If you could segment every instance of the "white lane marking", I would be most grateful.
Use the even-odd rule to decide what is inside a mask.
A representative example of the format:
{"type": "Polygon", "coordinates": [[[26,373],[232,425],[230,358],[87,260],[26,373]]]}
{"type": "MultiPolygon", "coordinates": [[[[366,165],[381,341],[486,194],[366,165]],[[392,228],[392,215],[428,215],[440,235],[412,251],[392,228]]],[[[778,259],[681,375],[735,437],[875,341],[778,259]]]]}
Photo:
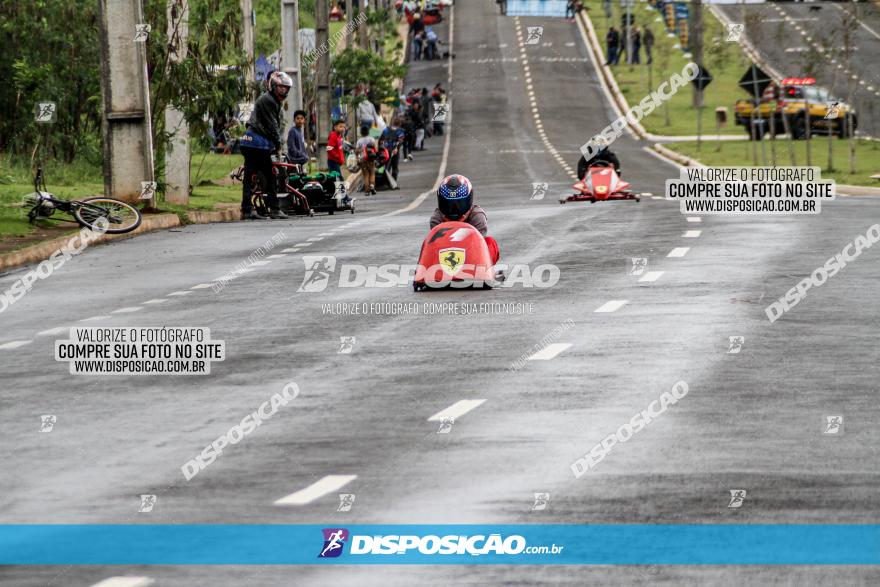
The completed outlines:
{"type": "Polygon", "coordinates": [[[628,302],[628,300],[612,300],[607,302],[593,312],[596,313],[609,313],[614,312],[626,305],[628,302]]]}
{"type": "Polygon", "coordinates": [[[487,400],[484,399],[477,399],[473,400],[461,400],[428,418],[428,421],[442,421],[446,418],[451,418],[456,419],[474,409],[482,404],[487,400]]]}
{"type": "Polygon", "coordinates": [[[681,236],[684,238],[696,238],[700,236],[702,231],[700,230],[688,230],[681,236]]]}
{"type": "Polygon", "coordinates": [[[653,282],[658,280],[664,273],[664,271],[648,271],[637,281],[642,282],[653,282]]]}
{"type": "Polygon", "coordinates": [[[168,293],[166,297],[169,296],[180,296],[189,295],[193,293],[192,291],[176,291],[174,292],[168,293]]]}
{"type": "Polygon", "coordinates": [[[675,247],[666,257],[683,257],[687,254],[690,249],[689,247],[675,247]]]}
{"type": "Polygon", "coordinates": [[[153,584],[154,580],[146,577],[128,576],[118,576],[105,579],[91,586],[94,587],[147,587],[153,584]]]}
{"type": "Polygon", "coordinates": [[[659,200],[663,200],[664,198],[660,196],[651,196],[650,195],[651,199],[659,200]]]}
{"type": "Polygon", "coordinates": [[[213,287],[211,283],[202,283],[191,287],[190,289],[193,290],[205,289],[213,287]]]}
{"type": "Polygon", "coordinates": [[[309,246],[313,243],[309,242],[305,242],[301,243],[297,243],[293,246],[298,247],[304,247],[309,246]]]}
{"type": "Polygon", "coordinates": [[[37,334],[39,336],[50,336],[64,333],[70,331],[68,330],[72,327],[66,326],[62,327],[58,327],[42,331],[37,334]]]}
{"type": "Polygon", "coordinates": [[[152,299],[145,302],[143,303],[146,304],[159,304],[164,303],[168,301],[167,299],[152,299]]]}
{"type": "Polygon", "coordinates": [[[271,261],[264,260],[260,261],[256,261],[251,263],[251,266],[263,266],[268,265],[272,262],[271,261]]]}
{"type": "Polygon", "coordinates": [[[13,349],[29,344],[33,342],[32,340],[18,340],[14,341],[11,341],[0,345],[0,349],[13,349]]]}
{"type": "Polygon", "coordinates": [[[140,305],[135,307],[126,307],[115,310],[110,313],[112,314],[116,314],[131,313],[139,311],[143,309],[140,305]]]}
{"type": "Polygon", "coordinates": [[[332,234],[332,232],[327,232],[329,233],[319,233],[318,237],[319,236],[323,236],[321,237],[327,236],[331,236],[332,234]]]}
{"type": "Polygon", "coordinates": [[[306,240],[309,241],[314,242],[318,241],[323,240],[323,237],[317,236],[313,237],[311,237],[306,240]]]}
{"type": "Polygon", "coordinates": [[[92,322],[107,319],[111,317],[108,315],[98,315],[100,316],[95,316],[81,320],[79,321],[82,322],[92,322]]]}
{"type": "Polygon", "coordinates": [[[296,247],[294,248],[290,248],[284,249],[280,252],[287,253],[295,253],[299,251],[301,249],[296,247]]]}
{"type": "Polygon", "coordinates": [[[309,486],[296,492],[279,499],[274,502],[275,505],[305,505],[329,493],[335,492],[352,481],[357,478],[357,475],[328,475],[309,486]]]}
{"type": "Polygon", "coordinates": [[[549,360],[554,358],[573,345],[570,343],[553,343],[536,353],[528,357],[527,360],[549,360]]]}
{"type": "MultiPolygon", "coordinates": [[[[880,39],[880,34],[879,34],[859,19],[859,24],[866,30],[876,38],[880,39]]],[[[844,9],[834,3],[833,6],[845,13],[848,12],[844,10],[844,9]]]]}
{"type": "Polygon", "coordinates": [[[702,218],[700,217],[687,217],[687,222],[692,223],[698,223],[702,222],[702,218]]]}

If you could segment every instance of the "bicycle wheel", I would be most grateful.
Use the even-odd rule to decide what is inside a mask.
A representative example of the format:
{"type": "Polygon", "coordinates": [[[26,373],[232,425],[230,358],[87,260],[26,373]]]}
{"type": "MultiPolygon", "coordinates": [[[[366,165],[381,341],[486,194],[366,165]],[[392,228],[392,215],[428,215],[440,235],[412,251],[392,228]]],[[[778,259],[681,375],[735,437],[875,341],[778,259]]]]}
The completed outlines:
{"type": "Polygon", "coordinates": [[[111,234],[121,234],[133,231],[141,224],[141,213],[136,208],[125,202],[111,198],[101,197],[93,197],[80,201],[73,213],[77,221],[84,226],[96,230],[101,230],[94,224],[101,218],[107,219],[109,226],[105,232],[111,234]]]}

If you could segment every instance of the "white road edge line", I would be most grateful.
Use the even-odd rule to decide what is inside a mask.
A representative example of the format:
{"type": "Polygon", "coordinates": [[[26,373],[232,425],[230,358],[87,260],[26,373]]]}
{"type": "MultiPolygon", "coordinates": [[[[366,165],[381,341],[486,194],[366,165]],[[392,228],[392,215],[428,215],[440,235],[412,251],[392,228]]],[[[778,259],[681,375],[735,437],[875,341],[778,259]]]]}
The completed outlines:
{"type": "Polygon", "coordinates": [[[139,311],[143,309],[140,305],[135,307],[126,307],[115,310],[110,313],[112,314],[116,314],[131,313],[139,311]]]}
{"type": "Polygon", "coordinates": [[[323,496],[338,490],[357,478],[357,475],[329,475],[303,489],[279,499],[274,502],[274,505],[304,505],[316,500],[323,496]]]}
{"type": "Polygon", "coordinates": [[[473,400],[461,400],[428,418],[428,421],[439,421],[441,422],[446,418],[456,419],[471,411],[485,402],[485,399],[475,399],[473,400]]]}
{"type": "Polygon", "coordinates": [[[675,258],[679,257],[683,257],[689,252],[690,248],[688,247],[677,247],[670,251],[670,253],[666,256],[675,258]]]}
{"type": "Polygon", "coordinates": [[[0,345],[0,349],[6,350],[7,349],[13,349],[30,344],[34,341],[31,340],[14,340],[0,345]]]}
{"type": "Polygon", "coordinates": [[[169,301],[168,299],[153,299],[143,302],[145,304],[160,304],[169,301]]]}

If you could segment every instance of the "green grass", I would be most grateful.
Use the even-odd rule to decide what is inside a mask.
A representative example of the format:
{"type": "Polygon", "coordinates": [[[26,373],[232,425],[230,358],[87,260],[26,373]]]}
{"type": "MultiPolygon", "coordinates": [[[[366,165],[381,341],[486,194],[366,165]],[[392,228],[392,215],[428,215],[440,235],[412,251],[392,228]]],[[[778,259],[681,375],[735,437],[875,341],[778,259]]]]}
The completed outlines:
{"type": "MultiPolygon", "coordinates": [[[[822,177],[843,184],[880,187],[880,182],[873,180],[869,176],[880,172],[880,141],[856,140],[856,172],[851,175],[849,161],[849,141],[833,138],[831,143],[834,171],[828,171],[828,137],[818,136],[811,140],[811,164],[822,168],[822,177]]],[[[694,142],[668,143],[663,146],[677,152],[696,159],[708,166],[728,166],[755,165],[753,145],[757,148],[758,165],[772,165],[770,140],[765,140],[766,162],[762,158],[761,144],[748,141],[722,141],[721,150],[717,150],[718,142],[703,141],[699,153],[694,142]]],[[[793,165],[789,153],[789,143],[793,147],[796,163],[800,166],[807,166],[806,151],[806,141],[790,141],[782,139],[776,141],[776,165],[793,165]]]]}
{"type": "MultiPolygon", "coordinates": [[[[704,92],[703,135],[715,134],[714,110],[722,106],[728,108],[728,120],[732,121],[733,107],[736,99],[747,97],[747,93],[736,85],[750,63],[736,44],[724,42],[724,29],[705,4],[703,12],[704,28],[704,64],[714,78],[704,92]]],[[[689,60],[685,59],[683,50],[673,48],[678,42],[678,37],[668,37],[664,22],[656,21],[661,15],[655,10],[649,10],[647,4],[639,3],[632,7],[636,25],[643,31],[647,25],[654,34],[652,81],[654,89],[674,73],[680,73],[689,60]]],[[[692,103],[692,87],[690,83],[683,87],[668,101],[669,124],[666,124],[665,106],[657,109],[641,122],[649,133],[664,135],[695,135],[697,131],[697,115],[692,103]]],[[[626,65],[622,58],[620,64],[611,68],[620,89],[631,107],[649,93],[649,70],[643,45],[640,51],[641,65],[626,65]]],[[[610,22],[606,17],[600,0],[587,0],[586,5],[600,44],[605,52],[605,36],[610,25],[620,30],[622,11],[618,4],[614,3],[610,22]]],[[[740,134],[744,131],[729,124],[721,134],[740,134]]]]}

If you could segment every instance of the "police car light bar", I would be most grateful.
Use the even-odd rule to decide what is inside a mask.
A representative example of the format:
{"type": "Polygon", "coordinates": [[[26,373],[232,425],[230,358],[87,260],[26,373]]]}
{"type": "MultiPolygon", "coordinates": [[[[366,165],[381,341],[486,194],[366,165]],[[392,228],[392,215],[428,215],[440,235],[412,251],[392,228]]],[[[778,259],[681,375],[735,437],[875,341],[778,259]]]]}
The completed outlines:
{"type": "Polygon", "coordinates": [[[811,85],[815,84],[816,79],[807,77],[809,78],[786,78],[781,81],[781,85],[811,85]]]}

